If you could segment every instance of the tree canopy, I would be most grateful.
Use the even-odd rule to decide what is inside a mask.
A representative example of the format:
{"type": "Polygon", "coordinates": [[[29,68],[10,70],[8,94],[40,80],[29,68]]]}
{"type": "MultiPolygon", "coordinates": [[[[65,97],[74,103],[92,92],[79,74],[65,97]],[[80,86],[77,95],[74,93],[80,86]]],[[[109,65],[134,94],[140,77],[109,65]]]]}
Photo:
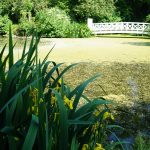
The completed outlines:
{"type": "MultiPolygon", "coordinates": [[[[75,22],[80,24],[82,23],[86,23],[88,17],[90,17],[94,19],[94,21],[99,22],[123,21],[148,21],[149,23],[150,5],[150,0],[72,0],[19,0],[0,0],[0,15],[2,22],[0,26],[0,30],[5,29],[7,29],[2,27],[5,26],[5,22],[11,22],[17,26],[19,33],[21,30],[25,31],[29,30],[25,28],[32,28],[36,27],[37,17],[37,16],[41,11],[45,12],[43,15],[47,16],[46,12],[48,11],[46,10],[56,10],[51,8],[57,8],[61,10],[66,13],[66,17],[70,17],[70,22],[75,22]],[[10,19],[10,21],[7,20],[10,19]],[[3,19],[1,18],[4,17],[3,19]]],[[[30,32],[33,29],[29,29],[30,32]]],[[[64,16],[64,14],[61,15],[64,16]]],[[[59,20],[58,23],[59,25],[59,20]]]]}

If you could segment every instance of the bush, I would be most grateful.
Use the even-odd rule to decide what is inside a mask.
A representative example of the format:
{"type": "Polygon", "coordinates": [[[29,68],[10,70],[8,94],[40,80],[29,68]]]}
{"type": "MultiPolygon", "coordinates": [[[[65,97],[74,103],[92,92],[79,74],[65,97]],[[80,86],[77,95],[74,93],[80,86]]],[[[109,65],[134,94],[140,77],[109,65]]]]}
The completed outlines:
{"type": "Polygon", "coordinates": [[[89,37],[91,34],[90,30],[88,28],[85,24],[80,24],[73,22],[71,22],[71,19],[67,16],[66,12],[56,7],[49,10],[44,11],[40,11],[36,16],[36,25],[38,33],[44,36],[51,37],[74,37],[89,37]]]}
{"type": "Polygon", "coordinates": [[[30,21],[26,18],[22,18],[21,17],[20,22],[16,30],[16,33],[14,34],[21,36],[31,35],[34,31],[35,27],[35,23],[31,20],[30,21]]]}
{"type": "Polygon", "coordinates": [[[75,64],[69,66],[65,68],[60,72],[59,67],[63,64],[57,64],[52,61],[47,61],[48,55],[46,57],[43,61],[38,61],[37,48],[40,39],[33,36],[30,44],[29,51],[26,52],[26,40],[21,58],[14,64],[13,45],[12,36],[10,30],[9,39],[9,54],[5,58],[4,55],[5,46],[0,54],[0,68],[1,66],[0,75],[0,101],[0,141],[1,149],[20,149],[24,150],[29,149],[48,149],[57,150],[55,149],[65,150],[69,149],[74,150],[87,148],[89,149],[106,147],[106,150],[121,144],[121,142],[112,142],[107,139],[113,128],[119,127],[109,125],[114,119],[107,105],[112,103],[100,98],[88,99],[83,93],[87,85],[95,79],[98,75],[85,81],[74,89],[70,89],[63,81],[63,76],[69,68],[73,67],[75,64]],[[86,100],[86,104],[79,106],[79,101],[86,100]]]}
{"type": "Polygon", "coordinates": [[[46,10],[38,12],[35,18],[37,30],[37,32],[43,35],[50,37],[64,37],[65,35],[65,25],[66,27],[69,23],[70,25],[70,19],[65,12],[65,11],[62,10],[56,7],[57,8],[53,8],[49,10],[46,10]]]}
{"type": "Polygon", "coordinates": [[[150,23],[150,14],[146,16],[146,22],[149,23],[150,23]]]}
{"type": "Polygon", "coordinates": [[[88,28],[86,24],[81,24],[73,22],[74,23],[71,23],[68,27],[67,25],[65,36],[67,37],[78,38],[89,37],[93,34],[92,33],[89,28],[88,28]]]}
{"type": "Polygon", "coordinates": [[[8,33],[9,29],[9,25],[11,24],[10,18],[9,20],[8,16],[4,15],[6,16],[0,16],[0,35],[4,35],[8,33]]]}
{"type": "MultiPolygon", "coordinates": [[[[150,14],[146,16],[146,20],[144,20],[148,23],[150,23],[150,14]]],[[[150,26],[148,26],[145,30],[146,33],[147,31],[149,36],[150,34],[150,26]]]]}
{"type": "Polygon", "coordinates": [[[86,19],[90,17],[92,18],[96,21],[105,22],[116,21],[120,21],[121,19],[118,14],[116,10],[115,5],[113,0],[84,0],[77,3],[79,4],[73,7],[73,11],[75,15],[77,20],[81,21],[81,20],[85,22],[88,20],[86,19]]]}

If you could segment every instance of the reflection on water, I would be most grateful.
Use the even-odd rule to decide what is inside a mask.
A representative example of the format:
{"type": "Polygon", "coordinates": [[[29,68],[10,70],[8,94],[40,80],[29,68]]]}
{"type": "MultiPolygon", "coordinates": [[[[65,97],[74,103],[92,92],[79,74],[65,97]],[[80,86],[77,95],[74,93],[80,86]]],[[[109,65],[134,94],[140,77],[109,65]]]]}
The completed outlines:
{"type": "MultiPolygon", "coordinates": [[[[14,59],[15,61],[19,59],[20,58],[21,58],[22,53],[24,45],[26,38],[24,37],[13,37],[13,44],[15,44],[14,53],[14,59]]],[[[51,38],[41,38],[40,41],[39,46],[38,44],[39,53],[41,49],[44,50],[49,49],[49,50],[53,47],[54,43],[53,43],[51,38]]],[[[4,55],[7,55],[8,53],[9,41],[8,37],[0,37],[0,53],[5,44],[7,44],[6,48],[4,52],[4,55]]],[[[31,37],[28,37],[27,40],[27,44],[26,51],[30,50],[29,49],[30,41],[31,41],[31,37]]],[[[47,52],[43,51],[42,54],[42,56],[45,56],[47,52]]],[[[40,57],[41,59],[45,57],[40,57]]],[[[41,56],[41,53],[40,54],[41,56]]]]}
{"type": "MultiPolygon", "coordinates": [[[[15,44],[15,49],[13,50],[22,50],[25,42],[25,39],[27,38],[23,37],[13,37],[13,44],[15,44]]],[[[44,46],[52,44],[52,42],[50,38],[49,39],[47,38],[42,38],[40,41],[39,46],[44,46]]],[[[1,37],[0,35],[0,49],[6,44],[7,44],[7,48],[8,50],[8,45],[9,41],[8,37],[1,37]]],[[[27,48],[29,46],[31,39],[31,37],[28,37],[27,40],[27,48]]]]}
{"type": "MultiPolygon", "coordinates": [[[[23,47],[23,46],[25,39],[26,38],[14,37],[13,40],[14,45],[16,42],[16,47],[19,47],[17,48],[21,47],[20,48],[23,47]]],[[[9,43],[9,41],[8,37],[0,37],[0,47],[3,47],[4,45],[9,43]]],[[[28,41],[30,40],[29,38],[28,41]]]]}
{"type": "Polygon", "coordinates": [[[132,45],[135,46],[133,45],[138,46],[150,46],[150,42],[125,42],[122,44],[127,44],[132,45]]]}

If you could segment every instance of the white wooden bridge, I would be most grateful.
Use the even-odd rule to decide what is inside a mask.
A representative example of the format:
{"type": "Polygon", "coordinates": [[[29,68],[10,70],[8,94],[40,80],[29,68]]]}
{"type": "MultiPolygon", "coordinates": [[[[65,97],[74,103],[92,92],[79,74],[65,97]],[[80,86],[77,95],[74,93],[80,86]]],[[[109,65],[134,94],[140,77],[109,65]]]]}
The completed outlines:
{"type": "Polygon", "coordinates": [[[93,23],[93,19],[89,18],[88,17],[88,21],[87,21],[89,29],[91,30],[93,34],[109,34],[120,33],[118,34],[122,33],[137,34],[150,34],[150,23],[134,22],[119,22],[103,23],[93,23]]]}

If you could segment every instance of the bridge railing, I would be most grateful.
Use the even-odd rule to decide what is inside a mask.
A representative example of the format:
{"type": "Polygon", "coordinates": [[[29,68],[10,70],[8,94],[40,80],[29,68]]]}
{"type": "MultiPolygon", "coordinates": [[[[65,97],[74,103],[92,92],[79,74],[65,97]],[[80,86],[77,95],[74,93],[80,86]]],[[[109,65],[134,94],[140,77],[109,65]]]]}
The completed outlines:
{"type": "Polygon", "coordinates": [[[93,23],[93,19],[89,18],[88,19],[88,26],[93,33],[96,34],[100,34],[117,33],[126,33],[143,34],[149,34],[150,32],[150,23],[134,22],[119,22],[103,23],[93,23]]]}

